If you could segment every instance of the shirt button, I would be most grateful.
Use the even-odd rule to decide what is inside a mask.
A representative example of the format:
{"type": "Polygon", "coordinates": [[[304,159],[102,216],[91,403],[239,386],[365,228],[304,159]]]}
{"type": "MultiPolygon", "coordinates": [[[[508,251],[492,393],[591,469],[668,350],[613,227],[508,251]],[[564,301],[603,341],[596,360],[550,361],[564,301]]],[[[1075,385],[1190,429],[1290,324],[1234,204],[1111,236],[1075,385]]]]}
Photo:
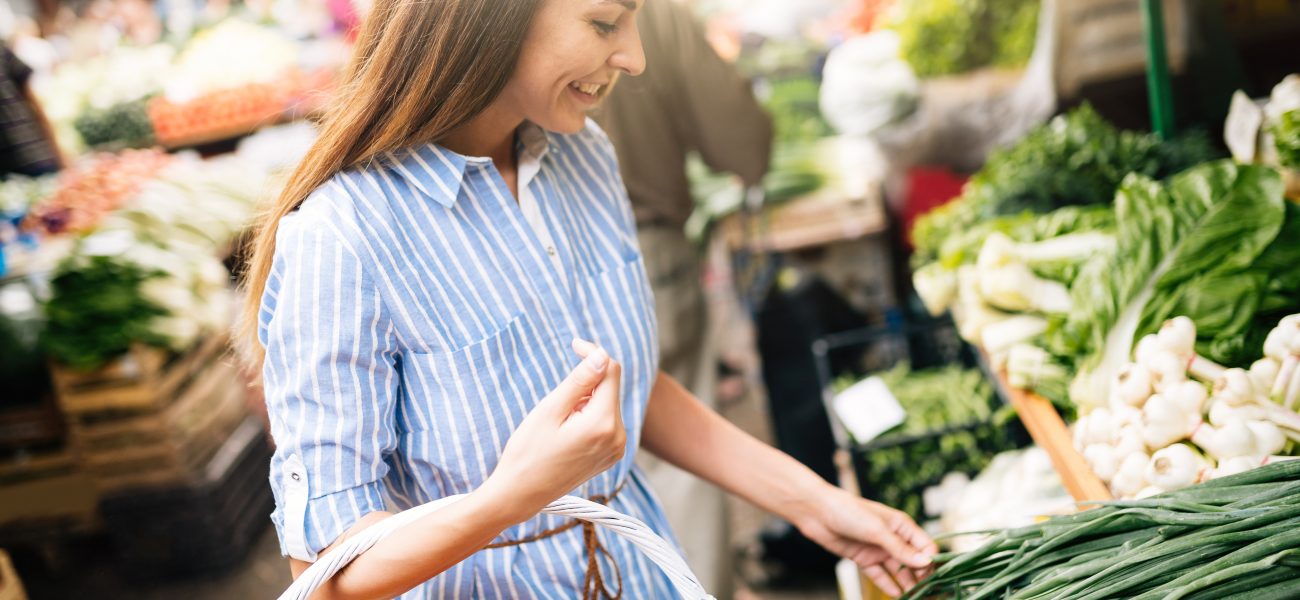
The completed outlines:
{"type": "Polygon", "coordinates": [[[553,246],[548,246],[546,250],[549,255],[554,256],[556,255],[556,248],[553,246]]]}
{"type": "Polygon", "coordinates": [[[299,473],[291,473],[291,479],[295,481],[300,481],[301,477],[299,473]]]}

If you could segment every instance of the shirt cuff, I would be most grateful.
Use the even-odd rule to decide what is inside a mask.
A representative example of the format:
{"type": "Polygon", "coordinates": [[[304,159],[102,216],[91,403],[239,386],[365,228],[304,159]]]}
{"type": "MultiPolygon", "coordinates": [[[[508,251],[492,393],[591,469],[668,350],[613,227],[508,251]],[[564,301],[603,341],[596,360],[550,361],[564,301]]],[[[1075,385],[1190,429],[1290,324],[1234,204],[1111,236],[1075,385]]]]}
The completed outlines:
{"type": "Polygon", "coordinates": [[[386,510],[383,482],[373,482],[312,498],[307,473],[295,456],[286,461],[282,474],[280,502],[272,515],[279,539],[282,555],[307,562],[314,562],[322,550],[335,542],[341,534],[354,525],[367,514],[386,510]]]}

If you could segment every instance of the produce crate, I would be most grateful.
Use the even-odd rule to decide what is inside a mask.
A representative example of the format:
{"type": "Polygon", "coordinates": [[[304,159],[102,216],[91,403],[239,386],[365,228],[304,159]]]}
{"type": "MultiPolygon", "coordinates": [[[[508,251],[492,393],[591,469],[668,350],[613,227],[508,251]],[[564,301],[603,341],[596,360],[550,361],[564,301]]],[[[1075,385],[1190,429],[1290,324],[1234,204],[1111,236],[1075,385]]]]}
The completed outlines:
{"type": "MultiPolygon", "coordinates": [[[[837,438],[849,453],[860,493],[865,497],[898,508],[918,519],[924,518],[922,494],[927,487],[938,484],[945,474],[956,471],[973,476],[982,470],[997,453],[1023,447],[1030,443],[1030,436],[1010,411],[997,411],[1007,402],[994,386],[993,415],[988,419],[958,424],[917,435],[885,435],[867,443],[853,442],[832,415],[837,438]]],[[[891,368],[906,359],[917,370],[955,364],[968,368],[976,367],[976,353],[961,340],[951,322],[945,319],[843,332],[824,337],[814,344],[813,353],[817,357],[828,408],[833,395],[831,387],[834,378],[847,373],[863,377],[891,368]]]]}
{"type": "Polygon", "coordinates": [[[9,556],[3,549],[0,549],[0,600],[27,600],[27,595],[9,556]]]}
{"type": "Polygon", "coordinates": [[[160,409],[128,413],[113,411],[102,413],[83,413],[69,419],[70,437],[84,469],[102,491],[194,481],[200,477],[200,469],[248,413],[245,397],[245,386],[237,370],[224,360],[216,359],[207,364],[190,382],[179,390],[179,396],[170,404],[160,409]]]}
{"type": "Polygon", "coordinates": [[[75,456],[69,449],[64,448],[36,454],[19,454],[5,458],[0,464],[0,527],[4,532],[0,540],[43,536],[46,532],[85,529],[93,523],[96,509],[97,493],[91,480],[79,469],[75,456]]]}
{"type": "Polygon", "coordinates": [[[242,422],[201,469],[199,481],[176,486],[119,492],[104,496],[100,509],[122,573],[136,580],[162,579],[184,575],[208,575],[223,572],[243,561],[250,547],[270,523],[268,516],[273,506],[272,493],[267,482],[271,448],[257,419],[250,416],[242,422]]]}
{"type": "Polygon", "coordinates": [[[33,451],[44,451],[60,447],[65,443],[66,429],[63,417],[52,396],[48,395],[37,402],[0,409],[0,456],[33,451]]]}
{"type": "Polygon", "coordinates": [[[224,334],[206,337],[190,350],[180,354],[172,354],[152,347],[135,346],[125,355],[94,371],[81,371],[56,363],[51,364],[51,373],[60,407],[69,418],[86,413],[102,413],[112,411],[134,411],[158,409],[170,403],[199,371],[226,350],[228,337],[224,334]]]}

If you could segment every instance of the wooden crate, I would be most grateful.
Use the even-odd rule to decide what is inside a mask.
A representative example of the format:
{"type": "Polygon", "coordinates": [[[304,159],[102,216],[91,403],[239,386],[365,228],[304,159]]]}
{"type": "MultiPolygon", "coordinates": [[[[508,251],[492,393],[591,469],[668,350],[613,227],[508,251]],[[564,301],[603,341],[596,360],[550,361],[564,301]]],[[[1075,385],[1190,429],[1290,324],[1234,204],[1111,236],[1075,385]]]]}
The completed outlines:
{"type": "Polygon", "coordinates": [[[197,472],[248,413],[245,397],[245,385],[237,370],[218,356],[202,367],[189,383],[178,391],[179,395],[174,402],[161,409],[127,414],[116,411],[101,414],[85,413],[69,420],[70,436],[83,468],[94,480],[100,491],[104,492],[127,488],[178,483],[197,478],[197,472]]]}
{"type": "Polygon", "coordinates": [[[34,449],[48,449],[61,446],[64,442],[66,430],[62,415],[52,396],[47,396],[35,404],[0,410],[0,454],[7,454],[34,449]]]}
{"type": "Polygon", "coordinates": [[[1065,488],[1077,502],[1112,500],[1112,496],[1108,488],[1092,471],[1081,454],[1074,448],[1071,434],[1059,413],[1049,400],[1031,392],[1010,386],[1006,381],[1005,374],[999,373],[997,384],[1002,387],[1036,444],[1047,452],[1065,488]]]}
{"type": "Polygon", "coordinates": [[[0,600],[27,600],[27,595],[7,552],[0,548],[0,600]]]}
{"type": "Polygon", "coordinates": [[[205,337],[190,350],[180,354],[173,354],[151,347],[135,346],[127,354],[96,370],[88,372],[79,371],[57,363],[51,364],[51,373],[60,409],[71,418],[86,413],[100,413],[108,411],[133,411],[157,409],[168,404],[177,397],[180,390],[205,366],[227,349],[228,336],[224,334],[205,337]]]}
{"type": "Polygon", "coordinates": [[[79,468],[73,452],[66,448],[40,454],[9,458],[0,464],[0,527],[7,529],[41,529],[53,526],[59,529],[80,528],[94,520],[98,495],[92,482],[79,468]]]}

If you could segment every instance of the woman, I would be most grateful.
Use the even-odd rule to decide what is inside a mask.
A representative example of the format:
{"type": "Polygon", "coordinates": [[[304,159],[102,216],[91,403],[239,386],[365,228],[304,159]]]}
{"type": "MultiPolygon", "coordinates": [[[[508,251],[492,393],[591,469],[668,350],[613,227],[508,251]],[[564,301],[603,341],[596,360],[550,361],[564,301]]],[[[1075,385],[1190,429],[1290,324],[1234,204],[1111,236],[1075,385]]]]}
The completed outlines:
{"type": "Polygon", "coordinates": [[[904,514],[839,491],[788,457],[734,429],[657,370],[654,314],[628,203],[608,139],[584,116],[622,73],[635,75],[645,68],[634,18],[642,0],[379,0],[363,28],[341,103],[324,124],[320,138],[261,225],[246,276],[251,300],[243,329],[261,367],[277,450],[270,471],[278,506],[272,516],[295,576],[331,546],[397,510],[453,493],[468,497],[385,540],[333,577],[321,594],[331,598],[417,597],[558,598],[671,598],[671,586],[647,559],[623,540],[538,511],[551,501],[570,493],[605,503],[670,536],[662,514],[632,459],[640,446],[799,525],[811,538],[856,561],[884,586],[912,585],[935,547],[904,514]]]}

